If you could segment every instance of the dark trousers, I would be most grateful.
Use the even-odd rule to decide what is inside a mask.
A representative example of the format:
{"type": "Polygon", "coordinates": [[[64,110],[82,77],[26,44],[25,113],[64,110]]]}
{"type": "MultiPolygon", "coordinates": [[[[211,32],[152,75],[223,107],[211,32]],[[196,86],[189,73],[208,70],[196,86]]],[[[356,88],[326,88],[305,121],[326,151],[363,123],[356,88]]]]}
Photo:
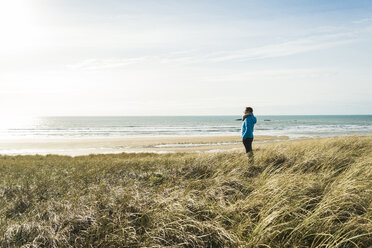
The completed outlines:
{"type": "Polygon", "coordinates": [[[246,153],[252,152],[252,146],[253,138],[245,138],[247,139],[243,139],[243,143],[246,151],[246,153]]]}

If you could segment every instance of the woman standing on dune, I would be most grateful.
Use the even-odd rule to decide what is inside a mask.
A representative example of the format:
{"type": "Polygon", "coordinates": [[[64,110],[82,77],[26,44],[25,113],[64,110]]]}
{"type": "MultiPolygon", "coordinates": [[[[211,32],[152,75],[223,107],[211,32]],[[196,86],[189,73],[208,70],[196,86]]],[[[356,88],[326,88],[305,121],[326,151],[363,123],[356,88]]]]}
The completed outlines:
{"type": "Polygon", "coordinates": [[[253,109],[250,107],[246,107],[244,113],[242,120],[243,121],[241,131],[242,139],[246,152],[247,156],[250,161],[253,161],[253,157],[252,144],[254,136],[253,135],[254,125],[256,124],[257,120],[255,116],[253,114],[253,109]]]}

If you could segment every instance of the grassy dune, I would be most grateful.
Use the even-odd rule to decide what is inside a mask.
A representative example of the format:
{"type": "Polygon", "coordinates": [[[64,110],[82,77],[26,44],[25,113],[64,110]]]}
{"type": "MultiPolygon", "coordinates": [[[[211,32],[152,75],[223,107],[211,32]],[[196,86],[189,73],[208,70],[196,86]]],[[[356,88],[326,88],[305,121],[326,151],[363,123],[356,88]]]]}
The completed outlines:
{"type": "Polygon", "coordinates": [[[72,158],[65,156],[0,156],[0,247],[7,247],[304,247],[372,247],[372,137],[349,137],[265,144],[257,147],[254,163],[249,165],[243,152],[154,154],[92,155],[72,158]]]}

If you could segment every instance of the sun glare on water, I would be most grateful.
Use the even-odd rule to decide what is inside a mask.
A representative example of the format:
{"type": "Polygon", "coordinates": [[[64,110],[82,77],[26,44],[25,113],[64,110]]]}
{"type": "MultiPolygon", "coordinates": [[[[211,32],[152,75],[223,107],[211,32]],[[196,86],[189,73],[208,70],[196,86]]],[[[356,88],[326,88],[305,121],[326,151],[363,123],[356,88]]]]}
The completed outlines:
{"type": "Polygon", "coordinates": [[[1,116],[0,119],[0,130],[17,129],[24,128],[28,128],[32,126],[37,122],[38,122],[38,118],[37,117],[25,116],[1,116]]]}

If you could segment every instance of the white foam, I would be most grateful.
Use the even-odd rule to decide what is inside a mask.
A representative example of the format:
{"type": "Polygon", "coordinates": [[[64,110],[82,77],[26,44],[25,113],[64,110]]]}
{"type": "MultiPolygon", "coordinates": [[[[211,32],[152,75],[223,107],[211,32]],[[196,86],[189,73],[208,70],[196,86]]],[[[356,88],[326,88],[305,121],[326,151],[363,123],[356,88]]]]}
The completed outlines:
{"type": "Polygon", "coordinates": [[[237,142],[220,142],[218,143],[188,143],[180,144],[182,143],[172,144],[166,144],[156,145],[153,147],[160,148],[165,148],[182,147],[192,147],[209,146],[213,146],[228,145],[241,144],[237,142]]]}

